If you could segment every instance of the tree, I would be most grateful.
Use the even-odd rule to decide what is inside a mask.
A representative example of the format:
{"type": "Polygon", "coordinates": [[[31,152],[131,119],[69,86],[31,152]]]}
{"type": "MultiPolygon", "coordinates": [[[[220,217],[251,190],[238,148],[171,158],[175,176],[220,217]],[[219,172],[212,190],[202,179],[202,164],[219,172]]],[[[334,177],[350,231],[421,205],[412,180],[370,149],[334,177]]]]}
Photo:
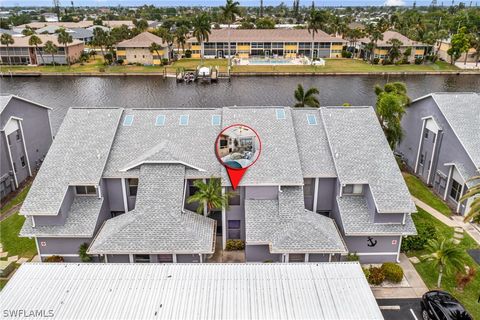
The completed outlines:
{"type": "Polygon", "coordinates": [[[168,29],[167,29],[163,27],[160,27],[156,29],[154,33],[158,36],[161,37],[164,42],[167,43],[169,55],[168,56],[169,59],[173,57],[173,44],[175,40],[174,34],[168,29]]]}
{"type": "MultiPolygon", "coordinates": [[[[464,222],[468,222],[473,219],[475,220],[480,218],[480,175],[471,177],[466,182],[471,182],[476,181],[475,185],[468,189],[468,192],[460,198],[460,202],[470,199],[472,200],[469,210],[464,218],[464,222]]],[[[480,167],[478,170],[480,174],[480,167]]]]}
{"type": "Polygon", "coordinates": [[[465,258],[463,249],[454,244],[451,239],[431,239],[428,243],[426,249],[430,254],[423,255],[422,258],[425,261],[431,262],[438,270],[439,273],[437,281],[437,287],[440,288],[441,284],[442,278],[445,273],[449,273],[454,270],[461,270],[464,268],[464,264],[465,258]]]}
{"type": "Polygon", "coordinates": [[[371,24],[366,26],[366,31],[369,35],[372,44],[371,47],[371,53],[370,60],[373,61],[374,59],[375,54],[374,53],[377,46],[377,44],[379,40],[383,40],[383,32],[381,28],[376,25],[371,24]]]}
{"type": "Polygon", "coordinates": [[[231,54],[230,33],[231,23],[235,22],[236,16],[240,16],[241,14],[238,1],[228,0],[226,0],[226,5],[220,8],[223,20],[228,24],[228,64],[230,67],[231,63],[231,54]]]}
{"type": "Polygon", "coordinates": [[[1,33],[0,42],[1,44],[6,46],[7,54],[9,65],[11,65],[11,60],[9,48],[10,45],[14,44],[14,40],[12,36],[10,34],[4,33],[2,35],[1,33]]]}
{"type": "Polygon", "coordinates": [[[474,50],[475,48],[475,54],[476,60],[475,58],[476,64],[477,67],[480,59],[480,29],[477,33],[472,35],[471,40],[471,46],[474,50]]]}
{"type": "Polygon", "coordinates": [[[405,108],[410,104],[410,99],[407,94],[407,89],[405,84],[400,82],[387,83],[383,88],[376,86],[375,88],[375,92],[377,96],[376,111],[380,124],[390,146],[393,150],[403,137],[403,131],[401,125],[402,118],[405,112],[405,108]]]}
{"type": "Polygon", "coordinates": [[[205,12],[194,17],[192,21],[193,29],[192,35],[196,38],[199,43],[201,51],[201,56],[202,62],[203,64],[203,53],[202,44],[204,41],[208,41],[211,30],[210,18],[209,17],[205,12]]]}
{"type": "Polygon", "coordinates": [[[256,20],[255,25],[257,29],[274,29],[275,27],[275,21],[268,17],[264,17],[266,18],[260,18],[256,20]]]}
{"type": "Polygon", "coordinates": [[[136,20],[138,19],[133,19],[132,21],[135,27],[139,33],[141,33],[147,30],[149,26],[147,21],[144,19],[136,20]]]}
{"type": "Polygon", "coordinates": [[[193,184],[197,189],[195,193],[187,198],[187,203],[191,203],[198,202],[198,206],[196,210],[197,214],[203,214],[207,216],[210,214],[212,209],[219,208],[228,208],[228,201],[234,194],[231,192],[227,192],[222,195],[222,188],[220,179],[212,178],[206,182],[199,180],[195,180],[193,184]],[[204,209],[205,209],[206,207],[206,213],[204,209]]]}
{"type": "Polygon", "coordinates": [[[68,51],[68,45],[73,42],[73,40],[72,36],[68,33],[67,33],[65,29],[60,29],[59,33],[58,34],[58,40],[59,44],[64,44],[65,54],[68,66],[70,66],[70,59],[68,51]]]}
{"type": "Polygon", "coordinates": [[[52,58],[52,62],[54,66],[55,64],[55,60],[54,56],[58,51],[58,47],[50,40],[46,42],[44,48],[45,53],[50,54],[51,54],[52,58]]]}
{"type": "Polygon", "coordinates": [[[78,252],[80,258],[82,262],[90,262],[92,261],[92,257],[91,256],[87,254],[88,246],[89,246],[88,243],[84,243],[80,245],[78,252]]]}
{"type": "Polygon", "coordinates": [[[386,44],[390,44],[391,46],[388,54],[391,61],[393,62],[401,56],[400,48],[403,44],[403,42],[397,39],[394,38],[386,42],[388,43],[386,44]]]}
{"type": "Polygon", "coordinates": [[[312,107],[317,107],[317,109],[320,105],[318,98],[315,96],[319,94],[319,89],[313,87],[309,89],[305,92],[303,86],[299,83],[298,86],[294,93],[294,96],[297,102],[294,106],[295,107],[303,107],[307,106],[312,107]]]}
{"type": "Polygon", "coordinates": [[[323,16],[320,11],[319,11],[312,7],[310,11],[309,15],[307,18],[307,28],[309,33],[312,34],[311,54],[311,58],[313,61],[314,57],[314,49],[315,35],[321,28],[324,22],[323,16]]]}
{"type": "Polygon", "coordinates": [[[162,57],[158,51],[162,49],[161,45],[158,44],[154,42],[152,42],[149,48],[149,49],[151,53],[155,52],[159,60],[163,59],[162,58],[162,57]]]}
{"type": "Polygon", "coordinates": [[[26,36],[30,36],[36,33],[34,31],[31,27],[27,26],[23,31],[22,29],[22,35],[26,36]]]}
{"type": "Polygon", "coordinates": [[[470,48],[470,40],[465,27],[462,27],[457,34],[453,35],[451,39],[451,47],[447,50],[447,54],[451,57],[451,64],[453,65],[457,59],[458,60],[461,56],[464,52],[467,56],[467,53],[470,48]]]}
{"type": "Polygon", "coordinates": [[[355,58],[355,50],[357,42],[360,38],[364,37],[364,32],[360,28],[357,28],[353,29],[348,29],[346,33],[346,36],[350,41],[353,45],[354,49],[353,50],[352,58],[355,58]]]}
{"type": "Polygon", "coordinates": [[[115,39],[107,32],[100,28],[95,28],[93,32],[93,37],[92,44],[95,46],[100,47],[101,52],[104,59],[104,63],[107,64],[106,54],[105,50],[112,46],[116,39],[115,39]]]}
{"type": "MultiPolygon", "coordinates": [[[[110,36],[112,37],[114,42],[117,43],[127,39],[130,39],[132,37],[132,33],[128,26],[124,24],[120,25],[122,26],[112,28],[110,32],[110,36]]],[[[95,30],[99,29],[103,31],[101,28],[95,28],[94,31],[94,37],[95,35],[95,30]]]]}
{"type": "Polygon", "coordinates": [[[41,58],[43,66],[45,63],[42,52],[40,50],[39,52],[38,45],[39,45],[43,43],[41,39],[37,36],[35,35],[31,35],[29,39],[29,45],[31,46],[35,46],[35,48],[36,54],[40,53],[41,58]]]}
{"type": "Polygon", "coordinates": [[[187,39],[187,35],[188,37],[189,30],[186,26],[182,25],[176,29],[175,32],[175,39],[177,46],[178,50],[180,48],[182,49],[182,53],[185,53],[185,46],[187,39]]]}

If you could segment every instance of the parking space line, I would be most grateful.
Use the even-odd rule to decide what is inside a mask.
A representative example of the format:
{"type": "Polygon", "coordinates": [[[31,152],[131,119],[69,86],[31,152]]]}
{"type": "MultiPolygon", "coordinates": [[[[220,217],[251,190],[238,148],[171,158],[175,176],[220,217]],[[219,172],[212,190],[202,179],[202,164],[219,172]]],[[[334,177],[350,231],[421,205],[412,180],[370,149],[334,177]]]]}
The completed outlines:
{"type": "Polygon", "coordinates": [[[399,305],[387,305],[385,306],[380,306],[378,307],[382,310],[399,310],[401,309],[399,305]]]}
{"type": "Polygon", "coordinates": [[[410,311],[413,316],[415,320],[419,320],[418,319],[413,310],[410,308],[410,311]]]}

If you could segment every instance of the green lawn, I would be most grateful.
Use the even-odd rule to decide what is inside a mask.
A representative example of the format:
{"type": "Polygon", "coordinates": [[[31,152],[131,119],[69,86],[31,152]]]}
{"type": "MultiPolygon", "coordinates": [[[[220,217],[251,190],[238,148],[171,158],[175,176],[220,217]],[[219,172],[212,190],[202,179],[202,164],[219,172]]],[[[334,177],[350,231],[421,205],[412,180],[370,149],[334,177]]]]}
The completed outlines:
{"type": "MultiPolygon", "coordinates": [[[[480,293],[480,278],[477,273],[476,277],[465,289],[463,293],[456,289],[455,274],[449,274],[445,275],[442,281],[442,289],[448,291],[458,299],[467,309],[472,315],[474,319],[480,319],[480,305],[477,301],[480,293]]],[[[412,214],[415,224],[424,222],[428,222],[434,225],[437,231],[437,235],[449,238],[453,237],[454,230],[441,222],[420,208],[417,208],[419,212],[412,214]]],[[[414,266],[430,290],[435,289],[438,276],[438,271],[429,262],[420,262],[414,266]]],[[[459,245],[463,250],[478,248],[477,244],[468,234],[464,233],[464,237],[459,245]]],[[[466,262],[469,266],[474,267],[480,272],[480,267],[466,252],[466,262]]],[[[414,251],[406,253],[409,257],[416,256],[419,258],[428,252],[423,251],[414,251]]]]}
{"type": "Polygon", "coordinates": [[[447,216],[451,216],[452,212],[445,202],[436,195],[418,178],[408,173],[404,173],[404,178],[409,190],[412,195],[430,206],[443,214],[447,216]]]}
{"type": "Polygon", "coordinates": [[[17,196],[6,203],[2,203],[1,209],[0,210],[0,214],[2,214],[7,211],[14,206],[19,204],[24,201],[25,198],[28,193],[29,189],[30,189],[30,185],[29,185],[25,187],[17,196]]]}
{"type": "Polygon", "coordinates": [[[36,255],[36,246],[34,240],[28,238],[18,237],[18,234],[26,218],[16,213],[9,217],[0,223],[0,228],[1,242],[3,245],[3,250],[9,254],[9,256],[13,256],[17,255],[21,257],[31,258],[36,255]]]}

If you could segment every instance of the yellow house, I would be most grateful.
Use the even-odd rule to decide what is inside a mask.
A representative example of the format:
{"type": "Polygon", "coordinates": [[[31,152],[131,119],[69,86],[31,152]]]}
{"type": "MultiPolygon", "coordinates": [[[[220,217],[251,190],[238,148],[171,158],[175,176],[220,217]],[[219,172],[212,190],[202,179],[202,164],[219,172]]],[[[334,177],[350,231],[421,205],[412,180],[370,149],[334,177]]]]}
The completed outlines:
{"type": "Polygon", "coordinates": [[[163,39],[149,32],[144,32],[131,39],[123,41],[117,44],[116,48],[117,52],[117,59],[123,59],[125,64],[140,63],[146,65],[161,65],[161,59],[169,57],[169,51],[168,46],[163,39]],[[153,43],[157,43],[160,47],[158,51],[151,52],[150,47],[153,43]]]}
{"type": "Polygon", "coordinates": [[[260,57],[277,57],[292,58],[301,56],[312,57],[312,42],[313,44],[313,56],[316,58],[332,58],[341,57],[341,53],[346,41],[340,38],[331,36],[320,30],[315,35],[314,39],[312,39],[312,34],[305,29],[214,29],[209,36],[209,40],[200,45],[195,37],[190,38],[187,42],[188,49],[192,50],[192,58],[200,58],[202,54],[206,58],[224,58],[229,56],[228,43],[230,40],[230,56],[239,58],[260,57]]]}
{"type": "MultiPolygon", "coordinates": [[[[438,57],[442,60],[449,62],[451,62],[451,58],[448,53],[448,50],[451,48],[450,39],[446,39],[448,40],[442,40],[437,42],[436,45],[435,50],[438,50],[438,57]]],[[[456,61],[463,62],[466,60],[466,62],[473,62],[473,63],[477,62],[478,55],[477,57],[475,48],[470,48],[467,53],[462,53],[461,57],[456,61]]]]}

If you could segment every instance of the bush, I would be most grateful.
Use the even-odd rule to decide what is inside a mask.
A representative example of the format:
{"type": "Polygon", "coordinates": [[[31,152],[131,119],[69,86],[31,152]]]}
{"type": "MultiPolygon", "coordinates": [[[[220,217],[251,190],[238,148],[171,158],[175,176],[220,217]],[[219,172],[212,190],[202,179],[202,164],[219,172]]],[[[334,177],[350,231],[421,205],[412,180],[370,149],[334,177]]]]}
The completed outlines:
{"type": "Polygon", "coordinates": [[[352,52],[347,51],[343,50],[341,55],[342,55],[343,58],[351,58],[352,56],[352,52]]]}
{"type": "Polygon", "coordinates": [[[124,61],[123,59],[117,59],[116,63],[120,65],[123,65],[124,61]]]}
{"type": "Polygon", "coordinates": [[[161,59],[161,63],[164,67],[164,65],[168,65],[169,61],[167,58],[163,58],[161,59]]]}
{"type": "Polygon", "coordinates": [[[348,253],[347,260],[348,261],[359,261],[359,258],[356,252],[352,253],[348,253]]]}
{"type": "Polygon", "coordinates": [[[100,67],[99,70],[99,72],[104,72],[107,70],[103,67],[100,67]]]}
{"type": "Polygon", "coordinates": [[[373,60],[373,64],[378,65],[380,61],[380,59],[378,58],[374,58],[373,60]]]}
{"type": "Polygon", "coordinates": [[[92,257],[89,255],[87,253],[88,245],[89,247],[88,243],[83,243],[79,248],[79,249],[78,253],[80,258],[82,262],[88,262],[92,261],[92,257]]]}
{"type": "Polygon", "coordinates": [[[403,275],[403,269],[398,264],[391,262],[387,262],[382,264],[381,268],[385,276],[385,279],[394,283],[398,283],[402,281],[403,275]]]}
{"type": "Polygon", "coordinates": [[[369,270],[369,274],[367,279],[370,284],[376,285],[380,285],[385,279],[385,275],[383,272],[382,268],[378,267],[370,267],[369,270]]]}
{"type": "Polygon", "coordinates": [[[414,62],[416,65],[422,64],[424,60],[423,58],[416,58],[414,62]]]}
{"type": "Polygon", "coordinates": [[[370,275],[370,271],[369,268],[366,268],[362,267],[362,270],[368,282],[368,280],[370,275]]]}
{"type": "Polygon", "coordinates": [[[190,50],[186,50],[185,53],[185,58],[191,58],[192,56],[192,51],[190,50]]]}
{"type": "Polygon", "coordinates": [[[425,247],[429,239],[436,239],[436,228],[430,223],[418,223],[416,226],[417,231],[417,235],[413,236],[408,236],[404,238],[402,242],[401,249],[404,252],[415,250],[423,250],[425,247]]]}
{"type": "Polygon", "coordinates": [[[230,239],[226,241],[226,249],[227,251],[244,250],[245,246],[245,244],[243,240],[236,240],[230,239]]]}
{"type": "Polygon", "coordinates": [[[64,258],[60,256],[54,255],[50,256],[47,256],[49,257],[45,258],[44,262],[64,262],[64,258]]]}
{"type": "Polygon", "coordinates": [[[390,60],[386,58],[383,60],[382,61],[382,65],[390,65],[394,63],[390,60]]]}

